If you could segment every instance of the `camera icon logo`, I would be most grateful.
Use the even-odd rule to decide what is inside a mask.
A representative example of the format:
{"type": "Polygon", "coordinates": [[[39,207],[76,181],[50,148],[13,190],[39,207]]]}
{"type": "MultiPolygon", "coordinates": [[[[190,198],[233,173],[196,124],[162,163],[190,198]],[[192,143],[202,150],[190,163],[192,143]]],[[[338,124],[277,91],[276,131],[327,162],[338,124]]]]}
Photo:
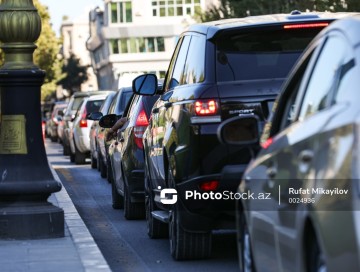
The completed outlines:
{"type": "MultiPolygon", "coordinates": [[[[160,193],[160,199],[161,203],[166,204],[170,204],[168,205],[175,204],[177,201],[177,193],[176,189],[168,188],[164,189],[162,189],[160,193]]],[[[161,189],[160,185],[158,188],[159,189],[161,189]]]]}

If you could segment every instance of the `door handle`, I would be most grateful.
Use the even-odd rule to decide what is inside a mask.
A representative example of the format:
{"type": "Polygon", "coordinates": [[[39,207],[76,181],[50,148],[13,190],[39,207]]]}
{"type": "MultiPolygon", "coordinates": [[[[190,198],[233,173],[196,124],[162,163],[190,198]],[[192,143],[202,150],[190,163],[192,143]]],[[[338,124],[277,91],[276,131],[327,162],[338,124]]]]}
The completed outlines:
{"type": "Polygon", "coordinates": [[[272,166],[273,167],[269,167],[266,171],[267,176],[271,179],[274,179],[275,178],[277,174],[277,170],[276,167],[272,166]]]}
{"type": "Polygon", "coordinates": [[[311,150],[305,150],[301,151],[298,157],[300,161],[304,163],[308,163],[312,160],[314,156],[314,152],[311,150]]]}
{"type": "Polygon", "coordinates": [[[167,109],[172,106],[173,103],[171,102],[166,102],[164,105],[165,108],[167,109]]]}

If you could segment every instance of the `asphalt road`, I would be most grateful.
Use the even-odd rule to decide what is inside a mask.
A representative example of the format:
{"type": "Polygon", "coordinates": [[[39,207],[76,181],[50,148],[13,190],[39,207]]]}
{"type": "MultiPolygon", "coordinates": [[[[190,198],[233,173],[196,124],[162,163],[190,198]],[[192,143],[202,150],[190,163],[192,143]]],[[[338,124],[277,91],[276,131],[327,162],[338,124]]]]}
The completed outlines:
{"type": "Polygon", "coordinates": [[[207,271],[238,271],[237,253],[234,232],[217,231],[213,236],[212,259],[191,261],[174,261],[169,252],[169,239],[151,239],[147,236],[145,220],[137,220],[129,221],[124,218],[123,210],[113,210],[111,204],[111,187],[107,180],[102,178],[97,170],[90,167],[90,161],[84,165],[76,165],[70,162],[69,156],[62,156],[62,146],[57,143],[52,143],[46,138],[46,147],[49,160],[56,171],[79,213],[102,252],[112,271],[207,271]]]}

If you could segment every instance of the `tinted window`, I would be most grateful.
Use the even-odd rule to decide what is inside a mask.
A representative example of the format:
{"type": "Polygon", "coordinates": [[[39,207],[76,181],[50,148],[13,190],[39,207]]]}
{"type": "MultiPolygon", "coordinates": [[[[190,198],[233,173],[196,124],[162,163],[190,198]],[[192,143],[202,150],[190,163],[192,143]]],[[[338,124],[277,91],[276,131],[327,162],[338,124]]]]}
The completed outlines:
{"type": "Polygon", "coordinates": [[[176,52],[178,52],[178,53],[174,55],[174,59],[172,59],[170,64],[168,78],[167,76],[166,82],[166,86],[165,90],[171,89],[182,83],[184,80],[184,68],[187,54],[190,42],[191,37],[190,36],[186,36],[181,40],[180,40],[178,45],[180,48],[178,47],[176,52]]]}
{"type": "Polygon", "coordinates": [[[106,115],[107,114],[112,101],[113,101],[114,98],[116,93],[110,93],[107,97],[102,105],[99,110],[103,115],[106,115]]]}
{"type": "Polygon", "coordinates": [[[98,112],[102,104],[103,104],[104,100],[91,100],[93,101],[88,101],[86,105],[86,112],[89,113],[94,112],[98,112]]]}
{"type": "Polygon", "coordinates": [[[204,81],[205,69],[205,46],[206,42],[205,37],[201,36],[192,36],[190,45],[188,53],[186,60],[185,67],[183,82],[179,84],[189,84],[198,83],[204,81]]]}
{"type": "Polygon", "coordinates": [[[123,93],[120,98],[120,100],[118,104],[116,111],[115,109],[115,114],[120,115],[122,115],[124,111],[126,106],[130,99],[132,95],[132,92],[123,92],[123,93]]]}
{"type": "Polygon", "coordinates": [[[274,78],[285,78],[298,58],[309,43],[322,28],[310,28],[308,29],[292,29],[288,30],[280,29],[265,29],[260,31],[242,32],[240,35],[238,31],[224,34],[218,37],[216,43],[217,48],[216,63],[217,81],[221,82],[225,81],[263,79],[274,78]]]}
{"type": "Polygon", "coordinates": [[[299,119],[302,120],[308,116],[313,114],[327,107],[331,101],[331,96],[333,93],[334,88],[338,83],[338,76],[342,66],[343,65],[347,47],[345,41],[341,38],[337,36],[332,36],[326,41],[319,55],[307,85],[306,92],[301,105],[299,119]]]}

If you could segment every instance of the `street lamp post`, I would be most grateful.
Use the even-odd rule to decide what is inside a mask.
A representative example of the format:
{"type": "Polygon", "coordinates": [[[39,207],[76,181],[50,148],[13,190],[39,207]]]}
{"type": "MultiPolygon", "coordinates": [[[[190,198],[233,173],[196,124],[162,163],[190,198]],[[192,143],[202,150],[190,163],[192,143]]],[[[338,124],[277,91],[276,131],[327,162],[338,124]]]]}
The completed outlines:
{"type": "Polygon", "coordinates": [[[45,72],[37,67],[33,62],[33,53],[36,47],[34,43],[39,37],[41,30],[41,20],[32,0],[0,0],[0,35],[1,47],[5,54],[4,64],[0,69],[0,239],[34,239],[58,237],[64,237],[64,214],[63,210],[47,201],[48,197],[53,193],[61,190],[61,184],[55,180],[49,167],[42,138],[40,96],[40,90],[44,80],[45,72]]]}

